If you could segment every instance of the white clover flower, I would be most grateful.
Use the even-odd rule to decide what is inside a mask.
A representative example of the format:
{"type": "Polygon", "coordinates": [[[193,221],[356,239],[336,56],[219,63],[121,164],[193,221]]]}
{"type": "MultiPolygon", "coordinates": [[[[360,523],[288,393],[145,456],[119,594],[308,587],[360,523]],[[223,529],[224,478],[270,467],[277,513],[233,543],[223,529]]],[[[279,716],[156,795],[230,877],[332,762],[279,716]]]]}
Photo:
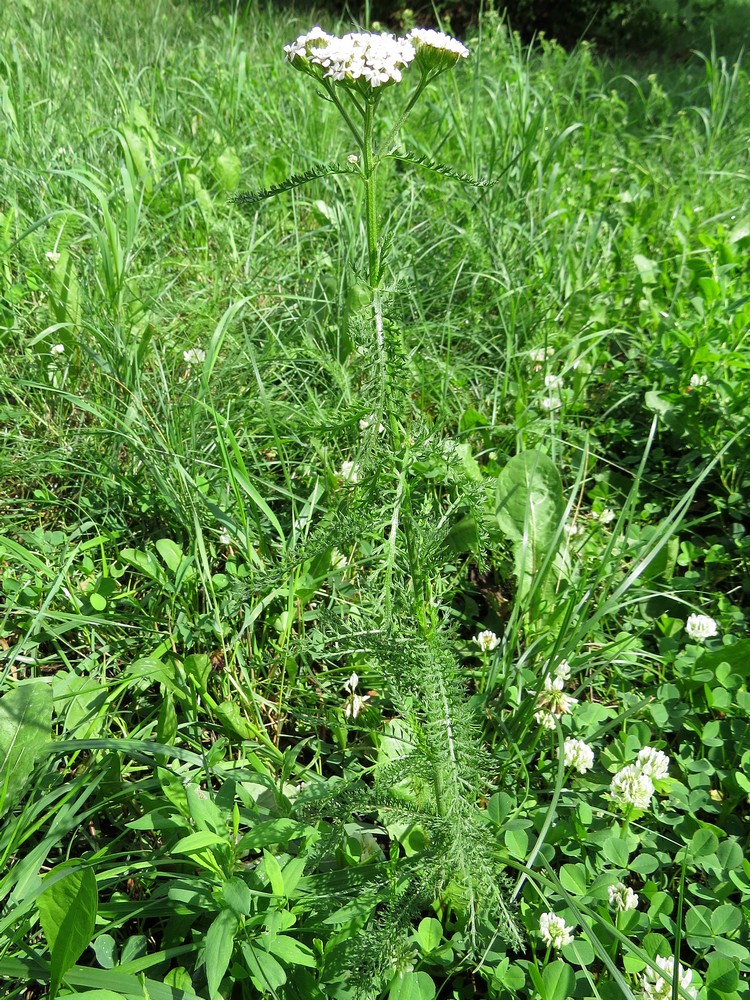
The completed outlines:
{"type": "Polygon", "coordinates": [[[636,766],[648,777],[653,781],[658,781],[668,776],[669,758],[667,754],[648,746],[640,749],[636,762],[636,766]]]}
{"type": "Polygon", "coordinates": [[[619,911],[630,911],[638,908],[639,904],[638,896],[632,889],[620,881],[608,887],[609,904],[619,911]]]}
{"type": "Polygon", "coordinates": [[[219,537],[219,541],[222,546],[230,546],[233,542],[232,537],[229,532],[223,531],[219,537]]]}
{"type": "Polygon", "coordinates": [[[417,65],[424,70],[430,72],[441,72],[455,65],[460,58],[467,58],[470,54],[468,49],[460,42],[453,37],[433,29],[420,29],[416,28],[408,32],[406,38],[415,48],[417,65]]]}
{"type": "MultiPolygon", "coordinates": [[[[566,694],[564,690],[565,677],[548,675],[544,681],[543,689],[537,696],[537,703],[540,709],[546,710],[554,716],[560,717],[565,714],[570,714],[578,700],[566,694]]],[[[554,728],[545,721],[540,722],[547,728],[554,728]]],[[[538,722],[542,721],[537,717],[538,722]]]]}
{"type": "Polygon", "coordinates": [[[55,355],[62,355],[65,351],[65,347],[61,342],[50,347],[50,354],[55,355]]]}
{"type": "MultiPolygon", "coordinates": [[[[665,958],[658,955],[655,960],[661,974],[650,968],[646,969],[642,976],[643,1000],[670,1000],[672,993],[672,981],[675,975],[675,961],[673,957],[665,958]]],[[[697,989],[691,987],[693,975],[691,969],[686,969],[678,962],[677,967],[677,977],[679,981],[679,986],[693,998],[697,998],[698,994],[697,989]]]]}
{"type": "Polygon", "coordinates": [[[616,773],[612,779],[610,787],[610,796],[614,805],[626,811],[631,807],[644,810],[649,807],[655,790],[651,778],[641,770],[637,763],[626,766],[616,773]]]}
{"type": "Polygon", "coordinates": [[[563,530],[566,535],[571,538],[581,535],[584,531],[584,527],[581,525],[573,523],[567,523],[563,526],[563,530]]]}
{"type": "Polygon", "coordinates": [[[342,463],[340,475],[344,481],[354,484],[359,481],[360,469],[360,465],[351,461],[345,461],[342,463]]]}
{"type": "Polygon", "coordinates": [[[540,936],[544,942],[548,947],[552,947],[558,950],[572,942],[574,938],[573,932],[573,928],[566,925],[564,919],[553,912],[547,912],[540,915],[539,930],[540,936]]]}
{"type": "Polygon", "coordinates": [[[346,717],[356,719],[359,714],[366,703],[372,697],[369,695],[359,695],[356,691],[359,681],[358,675],[353,672],[349,679],[344,683],[343,687],[348,693],[344,710],[346,717]]]}
{"type": "Polygon", "coordinates": [[[494,632],[490,630],[484,630],[474,637],[472,641],[476,643],[483,652],[492,652],[498,645],[500,640],[494,632]]]}
{"type": "Polygon", "coordinates": [[[691,375],[689,385],[694,388],[702,387],[708,384],[709,379],[707,374],[702,374],[700,375],[695,373],[691,375]]]}
{"type": "Polygon", "coordinates": [[[571,669],[567,659],[564,658],[558,662],[554,669],[554,677],[563,681],[567,681],[571,675],[571,669]]]}
{"type": "Polygon", "coordinates": [[[543,708],[534,713],[535,720],[540,727],[550,730],[554,730],[556,725],[556,717],[549,709],[543,708]]]}
{"type": "Polygon", "coordinates": [[[562,389],[564,382],[562,376],[551,374],[547,374],[544,378],[544,382],[545,388],[552,390],[558,390],[562,389]]]}
{"type": "Polygon", "coordinates": [[[562,400],[556,396],[550,396],[542,400],[541,405],[543,409],[549,412],[556,410],[562,407],[562,400]]]}
{"type": "Polygon", "coordinates": [[[331,568],[338,570],[342,570],[346,568],[348,561],[347,557],[337,549],[334,548],[331,553],[331,568]]]}
{"type": "Polygon", "coordinates": [[[61,254],[56,251],[49,251],[45,253],[45,257],[49,263],[50,270],[53,270],[61,258],[61,254]]]}
{"type": "Polygon", "coordinates": [[[685,630],[688,636],[692,639],[701,642],[706,639],[717,635],[718,631],[718,626],[716,621],[712,618],[708,616],[700,614],[691,614],[686,621],[685,630]]]}
{"type": "Polygon", "coordinates": [[[592,512],[592,517],[597,520],[602,524],[608,524],[615,520],[617,515],[612,509],[606,507],[600,512],[592,512]]]}
{"type": "Polygon", "coordinates": [[[205,360],[206,354],[205,350],[198,348],[192,348],[183,352],[183,359],[188,366],[202,364],[205,360]]]}
{"type": "Polygon", "coordinates": [[[581,740],[570,738],[565,740],[563,748],[563,759],[566,767],[571,767],[580,774],[584,774],[593,767],[594,759],[594,752],[591,746],[581,740]]]}
{"type": "Polygon", "coordinates": [[[529,353],[530,360],[535,363],[540,364],[554,355],[554,349],[549,346],[545,348],[532,349],[529,353]]]}

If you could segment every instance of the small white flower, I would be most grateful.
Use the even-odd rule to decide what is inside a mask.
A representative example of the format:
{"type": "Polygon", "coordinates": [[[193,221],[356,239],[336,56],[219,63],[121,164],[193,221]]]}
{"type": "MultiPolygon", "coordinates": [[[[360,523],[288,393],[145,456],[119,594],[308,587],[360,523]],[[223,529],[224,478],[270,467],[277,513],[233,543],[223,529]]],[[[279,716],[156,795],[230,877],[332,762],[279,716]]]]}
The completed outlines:
{"type": "Polygon", "coordinates": [[[198,348],[192,348],[183,352],[183,359],[188,366],[202,364],[205,360],[206,354],[205,350],[198,348]]]}
{"type": "MultiPolygon", "coordinates": [[[[570,714],[578,700],[568,695],[564,691],[565,677],[548,675],[544,681],[543,689],[537,696],[537,703],[539,708],[547,711],[554,716],[560,717],[565,714],[570,714]]],[[[553,728],[543,715],[541,719],[536,716],[540,715],[539,711],[535,716],[539,722],[547,728],[553,728]]]]}
{"type": "Polygon", "coordinates": [[[653,781],[658,781],[668,776],[669,758],[667,754],[648,746],[640,749],[636,762],[636,766],[648,777],[653,781]]]}
{"type": "Polygon", "coordinates": [[[493,631],[489,630],[484,630],[474,637],[472,641],[476,643],[483,652],[491,652],[499,645],[499,639],[493,631]]]}
{"type": "MultiPolygon", "coordinates": [[[[367,431],[371,427],[372,427],[375,421],[375,415],[372,414],[367,417],[360,419],[358,423],[359,425],[359,429],[363,432],[367,431]]],[[[386,430],[383,424],[379,422],[378,425],[378,433],[382,434],[386,430]]]]}
{"type": "Polygon", "coordinates": [[[460,42],[453,37],[433,29],[421,29],[415,28],[408,32],[407,39],[416,49],[417,65],[428,71],[440,72],[453,66],[461,58],[467,58],[470,54],[468,49],[460,42]]]}
{"type": "Polygon", "coordinates": [[[346,84],[357,83],[359,89],[376,88],[386,84],[400,82],[402,78],[401,69],[407,67],[416,57],[415,47],[405,38],[395,38],[392,34],[350,33],[340,38],[326,33],[316,26],[307,33],[298,37],[294,42],[283,48],[292,65],[314,75],[346,84]]]}
{"type": "Polygon", "coordinates": [[[573,928],[566,925],[564,919],[553,912],[546,912],[541,915],[539,925],[539,930],[540,936],[545,944],[558,950],[572,942],[574,938],[573,932],[573,928]]]}
{"type": "Polygon", "coordinates": [[[530,360],[536,364],[540,364],[554,355],[554,349],[550,346],[543,348],[532,349],[529,353],[530,360]]]}
{"type": "Polygon", "coordinates": [[[556,717],[549,709],[543,708],[534,713],[535,720],[540,727],[550,730],[554,730],[556,725],[556,717]]]}
{"type": "Polygon", "coordinates": [[[65,347],[61,342],[50,347],[50,354],[55,355],[62,355],[65,351],[65,347]]]}
{"type": "MultiPolygon", "coordinates": [[[[672,993],[672,983],[675,973],[675,961],[673,957],[666,958],[658,956],[655,961],[660,973],[650,968],[646,969],[642,976],[642,986],[644,1000],[670,1000],[672,993]]],[[[697,998],[698,991],[691,987],[693,975],[691,969],[686,969],[678,962],[677,967],[677,977],[679,981],[679,986],[693,998],[697,998]]]]}
{"type": "Polygon", "coordinates": [[[570,767],[579,773],[584,774],[593,767],[594,759],[594,752],[591,746],[581,740],[570,738],[565,740],[563,750],[563,759],[566,767],[570,767]]]}
{"type": "Polygon", "coordinates": [[[344,481],[354,484],[359,481],[360,470],[360,466],[352,461],[345,461],[342,463],[340,475],[344,481]]]}
{"type": "Polygon", "coordinates": [[[233,542],[232,536],[227,532],[225,531],[220,534],[219,539],[220,544],[224,546],[230,546],[233,542]]]}
{"type": "Polygon", "coordinates": [[[563,526],[563,530],[566,535],[571,538],[581,535],[584,531],[584,527],[581,525],[573,523],[567,523],[563,526]]]}
{"type": "Polygon", "coordinates": [[[564,382],[562,376],[551,374],[547,374],[544,378],[544,382],[545,388],[552,390],[558,390],[562,389],[564,382]]]}
{"type": "Polygon", "coordinates": [[[359,681],[357,673],[352,673],[349,679],[344,683],[343,687],[348,693],[344,710],[346,717],[356,719],[366,702],[370,700],[371,695],[359,695],[356,691],[359,681]]]}
{"type": "Polygon", "coordinates": [[[553,411],[562,407],[562,400],[556,396],[550,396],[542,400],[541,405],[544,410],[549,411],[553,411]]]}
{"type": "Polygon", "coordinates": [[[45,257],[49,263],[50,270],[54,268],[61,259],[61,254],[56,251],[49,251],[45,253],[45,257]]]}
{"type": "Polygon", "coordinates": [[[718,631],[718,626],[716,621],[712,618],[708,616],[700,614],[691,614],[686,621],[685,630],[688,636],[692,639],[701,642],[706,639],[717,635],[718,631]]]}
{"type": "Polygon", "coordinates": [[[600,512],[593,511],[591,516],[602,524],[608,524],[615,520],[617,515],[612,509],[606,507],[600,512]]]}
{"type": "Polygon", "coordinates": [[[639,902],[637,894],[629,887],[622,882],[618,882],[608,887],[609,904],[617,910],[622,911],[630,911],[638,908],[639,902]]]}
{"type": "Polygon", "coordinates": [[[331,553],[331,569],[342,570],[346,568],[348,561],[346,556],[337,549],[334,548],[331,553]]]}
{"type": "Polygon", "coordinates": [[[356,154],[349,154],[347,157],[347,162],[351,165],[355,165],[359,163],[359,156],[356,154]]]}
{"type": "Polygon", "coordinates": [[[707,374],[700,374],[693,373],[690,378],[690,386],[694,388],[701,387],[707,385],[709,380],[707,374]]]}
{"type": "Polygon", "coordinates": [[[561,659],[554,669],[554,678],[566,681],[571,677],[571,669],[567,659],[561,659]]]}
{"type": "Polygon", "coordinates": [[[610,787],[610,796],[614,805],[626,811],[631,807],[642,810],[648,809],[655,790],[651,778],[641,770],[637,763],[626,766],[616,773],[612,779],[610,787]]]}

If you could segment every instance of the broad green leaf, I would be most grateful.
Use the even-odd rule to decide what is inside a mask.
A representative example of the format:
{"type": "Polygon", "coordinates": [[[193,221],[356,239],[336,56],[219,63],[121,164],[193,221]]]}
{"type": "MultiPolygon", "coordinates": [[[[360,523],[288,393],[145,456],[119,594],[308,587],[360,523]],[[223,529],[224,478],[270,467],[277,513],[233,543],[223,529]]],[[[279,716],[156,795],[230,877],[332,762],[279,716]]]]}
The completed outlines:
{"type": "Polygon", "coordinates": [[[238,877],[233,877],[224,883],[222,887],[222,896],[227,906],[235,913],[239,915],[248,915],[251,911],[253,894],[250,889],[244,881],[238,877]]]}
{"type": "Polygon", "coordinates": [[[264,849],[263,853],[264,857],[264,866],[267,877],[270,883],[273,894],[279,897],[285,897],[285,891],[283,874],[278,861],[273,855],[264,849]]]}
{"type": "Polygon", "coordinates": [[[114,938],[108,934],[100,934],[93,942],[92,946],[99,964],[102,968],[107,969],[113,968],[116,962],[116,944],[114,938]]]}
{"type": "Polygon", "coordinates": [[[312,950],[287,934],[279,934],[268,937],[267,944],[268,950],[288,965],[297,965],[316,969],[317,961],[312,950]]]}
{"type": "Polygon", "coordinates": [[[563,961],[557,960],[547,965],[542,973],[543,995],[543,1000],[568,1000],[573,994],[573,988],[575,981],[575,976],[571,967],[563,961]]]}
{"type": "Polygon", "coordinates": [[[269,991],[273,992],[283,986],[287,978],[285,970],[276,959],[265,951],[248,942],[242,942],[241,948],[249,972],[256,988],[265,996],[269,991]]]}
{"type": "Polygon", "coordinates": [[[588,883],[585,866],[582,864],[563,864],[560,870],[559,876],[561,884],[567,891],[574,895],[586,895],[588,888],[588,883]]]}
{"type": "Polygon", "coordinates": [[[410,972],[399,973],[392,983],[389,993],[389,1000],[432,1000],[436,995],[435,983],[427,973],[419,971],[420,972],[408,971],[410,972]]]}
{"type": "Polygon", "coordinates": [[[443,938],[443,928],[441,923],[437,919],[429,917],[424,917],[417,928],[417,935],[421,947],[424,953],[428,953],[435,950],[440,944],[443,938]]]}
{"type": "Polygon", "coordinates": [[[206,933],[205,946],[206,973],[210,1000],[220,999],[219,988],[222,980],[231,960],[234,947],[235,936],[239,923],[237,915],[228,908],[220,912],[214,920],[206,933]]]}
{"type": "Polygon", "coordinates": [[[284,845],[292,841],[306,836],[310,828],[304,824],[287,818],[280,818],[260,823],[242,837],[238,846],[239,853],[266,846],[279,844],[284,845]]]}
{"type": "Polygon", "coordinates": [[[66,972],[72,967],[88,945],[93,937],[97,907],[97,892],[96,879],[92,870],[87,867],[77,865],[64,872],[62,866],[53,870],[44,878],[51,883],[36,900],[41,924],[50,952],[50,999],[54,997],[66,972]]]}
{"type": "Polygon", "coordinates": [[[241,174],[241,161],[233,147],[227,147],[216,160],[214,171],[217,180],[221,188],[227,192],[234,192],[238,186],[241,174]]]}
{"type": "Polygon", "coordinates": [[[0,816],[5,815],[19,799],[33,771],[36,760],[44,750],[50,739],[52,711],[52,693],[48,683],[41,681],[32,681],[20,684],[0,698],[0,816]]]}
{"type": "Polygon", "coordinates": [[[182,548],[170,538],[161,538],[155,542],[155,546],[165,564],[172,573],[176,574],[184,558],[182,548]]]}
{"type": "Polygon", "coordinates": [[[710,989],[726,994],[733,993],[739,986],[739,975],[736,963],[727,958],[714,956],[709,960],[705,978],[706,986],[710,989]]]}

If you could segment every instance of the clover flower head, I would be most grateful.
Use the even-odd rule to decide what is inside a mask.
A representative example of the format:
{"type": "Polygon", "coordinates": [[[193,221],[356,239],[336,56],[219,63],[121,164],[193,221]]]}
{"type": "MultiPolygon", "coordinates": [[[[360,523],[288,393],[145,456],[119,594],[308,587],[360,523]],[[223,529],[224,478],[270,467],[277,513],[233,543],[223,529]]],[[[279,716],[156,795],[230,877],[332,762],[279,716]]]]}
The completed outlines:
{"type": "Polygon", "coordinates": [[[490,630],[483,630],[474,637],[472,641],[476,643],[482,652],[492,652],[498,645],[500,640],[496,634],[490,630]]]}
{"type": "Polygon", "coordinates": [[[354,484],[359,481],[360,470],[360,466],[356,463],[352,461],[343,461],[341,468],[340,477],[345,481],[354,484]]]}
{"type": "Polygon", "coordinates": [[[61,342],[50,347],[50,354],[55,355],[62,355],[65,351],[65,347],[61,342]]]}
{"type": "Polygon", "coordinates": [[[630,911],[638,908],[639,902],[637,894],[628,886],[619,881],[608,887],[609,904],[619,911],[630,911]]]}
{"type": "Polygon", "coordinates": [[[594,759],[594,752],[591,746],[584,741],[572,738],[565,739],[563,747],[563,759],[566,767],[570,767],[577,772],[581,774],[585,773],[593,767],[594,759]]]}
{"type": "Polygon", "coordinates": [[[610,797],[614,805],[625,811],[632,807],[643,810],[649,807],[655,790],[652,779],[636,764],[626,766],[616,773],[612,779],[610,786],[610,797]]]}
{"type": "Polygon", "coordinates": [[[669,758],[667,754],[648,746],[644,746],[639,752],[636,762],[636,766],[648,777],[653,781],[658,781],[668,776],[669,758]]]}
{"type": "Polygon", "coordinates": [[[672,981],[676,975],[679,981],[679,986],[692,997],[696,998],[698,994],[697,989],[691,987],[693,975],[691,969],[686,969],[678,962],[675,974],[675,961],[673,957],[666,957],[657,956],[655,960],[660,972],[654,970],[650,968],[646,969],[642,976],[642,993],[644,1000],[669,1000],[672,995],[672,981]]]}
{"type": "Polygon", "coordinates": [[[543,409],[550,412],[562,408],[562,400],[556,396],[550,396],[543,399],[541,403],[543,409]]]}
{"type": "Polygon", "coordinates": [[[547,374],[544,378],[544,382],[545,388],[552,390],[559,390],[563,387],[564,381],[561,375],[547,374]]]}
{"type": "Polygon", "coordinates": [[[600,512],[593,512],[592,515],[594,519],[605,525],[610,523],[615,520],[617,515],[612,509],[606,507],[600,512]]]}
{"type": "Polygon", "coordinates": [[[56,251],[48,251],[44,254],[49,264],[49,268],[53,270],[61,258],[61,254],[56,251]]]}
{"type": "MultiPolygon", "coordinates": [[[[574,705],[579,701],[564,692],[565,677],[558,675],[545,677],[543,688],[537,696],[537,703],[540,710],[545,710],[555,716],[560,717],[565,714],[570,714],[574,705]]],[[[554,728],[554,719],[551,727],[546,716],[542,716],[543,721],[537,718],[537,722],[548,728],[554,728]]],[[[537,712],[536,717],[541,713],[537,712]]]]}
{"type": "Polygon", "coordinates": [[[469,56],[469,51],[463,44],[453,37],[433,29],[423,29],[415,28],[408,32],[406,39],[415,47],[417,64],[426,71],[440,72],[453,66],[461,59],[469,56]]]}
{"type": "Polygon", "coordinates": [[[540,364],[554,355],[554,349],[550,346],[543,348],[532,349],[529,353],[530,360],[536,364],[540,364]]]}
{"type": "Polygon", "coordinates": [[[718,631],[718,626],[716,621],[711,617],[701,614],[691,614],[686,621],[685,630],[688,636],[696,641],[701,642],[706,639],[717,635],[718,631]]]}
{"type": "Polygon", "coordinates": [[[707,385],[709,380],[707,374],[699,374],[695,373],[691,375],[689,383],[691,387],[695,388],[700,387],[707,385]]]}
{"type": "Polygon", "coordinates": [[[205,350],[198,348],[192,348],[183,352],[183,358],[188,366],[202,364],[205,360],[206,354],[205,350]]]}
{"type": "Polygon", "coordinates": [[[574,937],[573,932],[573,928],[566,925],[564,919],[552,912],[547,912],[540,915],[539,928],[540,936],[545,944],[558,950],[572,942],[574,937]]]}
{"type": "Polygon", "coordinates": [[[565,681],[569,679],[571,675],[571,669],[567,659],[561,659],[554,669],[554,678],[565,681]]]}
{"type": "Polygon", "coordinates": [[[583,525],[567,522],[563,527],[564,533],[571,538],[583,534],[584,530],[583,525]]]}
{"type": "Polygon", "coordinates": [[[554,730],[556,723],[556,717],[549,709],[543,708],[534,713],[535,722],[543,729],[554,730]]]}
{"type": "Polygon", "coordinates": [[[371,697],[369,694],[361,695],[357,693],[357,689],[359,681],[358,676],[354,671],[343,686],[348,693],[344,709],[344,713],[346,717],[356,719],[366,703],[371,697]]]}

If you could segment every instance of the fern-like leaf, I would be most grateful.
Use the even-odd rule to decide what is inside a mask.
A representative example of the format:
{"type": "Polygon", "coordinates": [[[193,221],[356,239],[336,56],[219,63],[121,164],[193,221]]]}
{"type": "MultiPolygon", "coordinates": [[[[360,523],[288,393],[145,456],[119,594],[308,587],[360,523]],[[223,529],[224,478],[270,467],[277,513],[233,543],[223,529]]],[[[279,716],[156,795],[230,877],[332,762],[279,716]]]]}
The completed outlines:
{"type": "Polygon", "coordinates": [[[475,178],[466,173],[459,173],[448,165],[432,159],[425,155],[419,155],[406,151],[393,150],[386,155],[391,158],[419,167],[423,167],[431,171],[450,178],[460,183],[467,184],[479,188],[489,188],[499,183],[499,179],[481,178],[475,178]]]}
{"type": "Polygon", "coordinates": [[[303,173],[292,175],[280,183],[259,191],[243,193],[235,196],[232,200],[242,210],[248,209],[263,201],[322,177],[354,172],[349,165],[342,165],[334,162],[311,168],[303,173]]]}

